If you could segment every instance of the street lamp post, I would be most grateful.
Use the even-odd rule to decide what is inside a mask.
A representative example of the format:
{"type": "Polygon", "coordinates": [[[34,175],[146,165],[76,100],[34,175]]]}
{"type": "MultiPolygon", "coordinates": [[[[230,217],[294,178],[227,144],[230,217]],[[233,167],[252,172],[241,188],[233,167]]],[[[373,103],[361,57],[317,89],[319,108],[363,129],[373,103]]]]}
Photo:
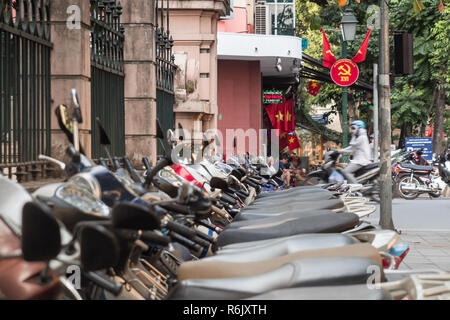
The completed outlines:
{"type": "MultiPolygon", "coordinates": [[[[341,54],[343,59],[347,59],[347,41],[353,41],[355,37],[356,31],[356,27],[358,22],[351,9],[347,7],[343,13],[342,18],[340,24],[342,35],[342,43],[341,54]]],[[[348,146],[348,114],[347,110],[348,106],[348,92],[347,87],[342,87],[342,98],[343,132],[343,146],[344,148],[348,146]]],[[[345,157],[345,162],[347,160],[345,157]]]]}

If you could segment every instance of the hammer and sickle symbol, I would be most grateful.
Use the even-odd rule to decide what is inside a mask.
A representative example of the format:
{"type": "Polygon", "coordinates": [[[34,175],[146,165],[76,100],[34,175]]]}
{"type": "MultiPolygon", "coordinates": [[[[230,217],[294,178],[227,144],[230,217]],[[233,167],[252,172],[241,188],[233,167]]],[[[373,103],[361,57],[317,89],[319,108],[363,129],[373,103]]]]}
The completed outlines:
{"type": "Polygon", "coordinates": [[[338,75],[347,76],[351,75],[351,69],[349,65],[345,64],[344,65],[340,65],[337,69],[341,71],[338,74],[338,75]]]}

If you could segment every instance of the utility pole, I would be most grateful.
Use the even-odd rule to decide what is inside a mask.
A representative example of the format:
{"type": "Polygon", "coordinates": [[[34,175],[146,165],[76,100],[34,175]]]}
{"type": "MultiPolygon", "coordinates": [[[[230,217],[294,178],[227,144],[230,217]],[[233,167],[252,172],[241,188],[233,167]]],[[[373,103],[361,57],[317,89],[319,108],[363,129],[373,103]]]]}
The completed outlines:
{"type": "Polygon", "coordinates": [[[378,64],[373,64],[373,100],[374,112],[373,116],[374,126],[374,144],[373,148],[374,162],[378,162],[378,156],[379,134],[379,122],[378,101],[378,64]]]}
{"type": "MultiPolygon", "coordinates": [[[[348,106],[348,88],[346,87],[342,87],[342,115],[343,131],[342,135],[343,139],[343,148],[346,148],[348,145],[348,110],[347,112],[348,106]]],[[[346,59],[347,57],[347,41],[343,40],[342,43],[341,51],[342,59],[346,59]]],[[[348,156],[344,155],[343,159],[344,161],[342,162],[348,162],[348,156]]]]}
{"type": "Polygon", "coordinates": [[[380,24],[379,49],[379,74],[378,78],[379,90],[379,103],[381,142],[380,147],[380,176],[379,180],[380,186],[380,219],[379,224],[384,229],[394,229],[392,217],[392,193],[391,160],[391,121],[390,98],[390,71],[389,48],[389,21],[387,0],[380,0],[380,24]]]}

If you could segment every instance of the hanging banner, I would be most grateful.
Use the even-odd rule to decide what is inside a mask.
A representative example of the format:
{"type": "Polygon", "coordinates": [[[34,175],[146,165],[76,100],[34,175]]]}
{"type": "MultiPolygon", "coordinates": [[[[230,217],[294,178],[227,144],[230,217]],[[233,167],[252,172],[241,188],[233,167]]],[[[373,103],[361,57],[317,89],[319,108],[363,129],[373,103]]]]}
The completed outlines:
{"type": "Polygon", "coordinates": [[[310,81],[309,84],[308,89],[308,93],[314,96],[318,96],[317,95],[321,87],[321,84],[319,84],[315,81],[310,81]]]}
{"type": "Polygon", "coordinates": [[[330,70],[330,74],[332,79],[337,85],[346,87],[351,85],[355,83],[359,76],[359,70],[357,64],[352,61],[348,59],[342,59],[335,62],[332,66],[330,70]]]}

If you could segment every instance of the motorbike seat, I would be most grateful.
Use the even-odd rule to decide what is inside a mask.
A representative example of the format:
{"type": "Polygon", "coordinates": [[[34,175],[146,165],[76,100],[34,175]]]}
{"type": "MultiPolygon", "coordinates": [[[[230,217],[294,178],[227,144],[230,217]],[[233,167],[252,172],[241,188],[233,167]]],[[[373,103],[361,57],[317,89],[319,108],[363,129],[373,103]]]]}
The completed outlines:
{"type": "Polygon", "coordinates": [[[219,247],[234,243],[245,242],[269,239],[274,239],[287,236],[294,235],[312,233],[338,233],[354,228],[359,222],[359,218],[356,214],[350,213],[335,213],[333,212],[297,218],[298,219],[289,219],[252,226],[251,225],[238,228],[225,228],[220,234],[217,239],[217,246],[219,247]]]}
{"type": "Polygon", "coordinates": [[[299,196],[303,196],[309,194],[319,194],[319,193],[332,196],[332,193],[329,191],[317,186],[300,186],[302,187],[298,187],[290,188],[291,189],[278,190],[274,192],[269,192],[261,193],[255,201],[255,202],[261,199],[261,201],[266,201],[262,199],[268,198],[272,198],[272,199],[280,197],[287,197],[292,196],[294,197],[299,196]]]}
{"type": "Polygon", "coordinates": [[[284,264],[301,259],[340,257],[358,257],[371,259],[379,264],[382,263],[380,255],[377,249],[371,245],[366,243],[359,243],[340,247],[299,251],[283,256],[276,256],[270,259],[258,261],[253,261],[247,262],[245,259],[245,253],[241,255],[244,262],[227,261],[227,255],[223,255],[217,259],[205,259],[187,262],[181,264],[178,270],[178,280],[181,281],[188,279],[215,279],[224,278],[247,277],[269,272],[279,268],[284,264]]]}
{"type": "MultiPolygon", "coordinates": [[[[239,252],[246,252],[246,258],[249,262],[252,260],[250,252],[256,252],[259,260],[258,250],[263,249],[267,247],[271,248],[276,247],[280,250],[288,250],[279,255],[288,254],[296,251],[314,249],[325,247],[335,247],[349,245],[357,242],[354,237],[338,233],[333,234],[303,234],[284,237],[273,239],[254,241],[233,244],[222,247],[216,253],[214,257],[218,255],[239,252]]],[[[267,251],[273,253],[272,248],[267,251]]]]}
{"type": "Polygon", "coordinates": [[[255,208],[260,207],[262,208],[273,207],[277,208],[281,205],[290,203],[295,202],[317,202],[324,201],[332,199],[336,199],[332,192],[327,190],[323,190],[327,192],[300,194],[281,194],[277,196],[269,197],[257,198],[252,204],[249,208],[255,208]]]}
{"type": "Polygon", "coordinates": [[[256,220],[264,218],[273,217],[279,217],[281,218],[288,214],[294,214],[299,217],[304,215],[310,211],[323,210],[330,209],[328,210],[339,209],[345,205],[339,200],[335,202],[333,201],[324,201],[312,203],[294,205],[290,205],[286,207],[282,207],[278,212],[273,209],[268,209],[250,210],[250,208],[246,208],[242,210],[234,218],[233,222],[236,222],[250,220],[256,220]]]}
{"type": "Polygon", "coordinates": [[[358,285],[338,286],[328,286],[296,288],[292,288],[276,290],[248,298],[248,300],[393,300],[392,295],[386,290],[375,288],[370,288],[365,284],[356,284],[358,285]]]}
{"type": "Polygon", "coordinates": [[[408,168],[413,170],[426,171],[432,171],[433,169],[433,167],[431,166],[423,166],[419,165],[411,164],[402,163],[401,166],[405,168],[408,168]]]}
{"type": "Polygon", "coordinates": [[[359,169],[355,172],[355,176],[359,176],[371,170],[379,167],[379,162],[375,162],[377,163],[372,163],[364,166],[359,169]]]}
{"type": "Polygon", "coordinates": [[[304,234],[267,241],[243,243],[241,248],[230,246],[220,249],[215,255],[201,259],[204,261],[219,261],[224,260],[232,262],[259,261],[290,254],[295,252],[307,250],[313,250],[327,248],[334,248],[359,243],[356,239],[350,236],[341,234],[304,234]],[[249,244],[249,247],[244,246],[249,244]]]}
{"type": "MultiPolygon", "coordinates": [[[[381,266],[371,259],[356,257],[334,257],[326,258],[301,259],[287,263],[272,271],[248,277],[242,277],[219,279],[191,279],[178,282],[168,295],[168,299],[188,299],[192,300],[207,299],[217,300],[242,299],[257,295],[262,293],[284,288],[323,286],[334,286],[354,284],[366,284],[371,274],[367,272],[368,268],[372,266],[377,266],[382,270],[381,266]]],[[[384,274],[381,279],[385,281],[384,274]]]]}
{"type": "Polygon", "coordinates": [[[295,211],[293,212],[288,210],[284,211],[280,214],[276,213],[273,214],[269,213],[263,213],[258,216],[252,216],[253,219],[239,220],[237,221],[233,220],[226,228],[239,228],[249,226],[261,226],[266,225],[269,223],[276,223],[280,221],[296,220],[305,217],[323,214],[334,212],[326,209],[322,210],[313,208],[308,208],[308,210],[295,211]]]}

